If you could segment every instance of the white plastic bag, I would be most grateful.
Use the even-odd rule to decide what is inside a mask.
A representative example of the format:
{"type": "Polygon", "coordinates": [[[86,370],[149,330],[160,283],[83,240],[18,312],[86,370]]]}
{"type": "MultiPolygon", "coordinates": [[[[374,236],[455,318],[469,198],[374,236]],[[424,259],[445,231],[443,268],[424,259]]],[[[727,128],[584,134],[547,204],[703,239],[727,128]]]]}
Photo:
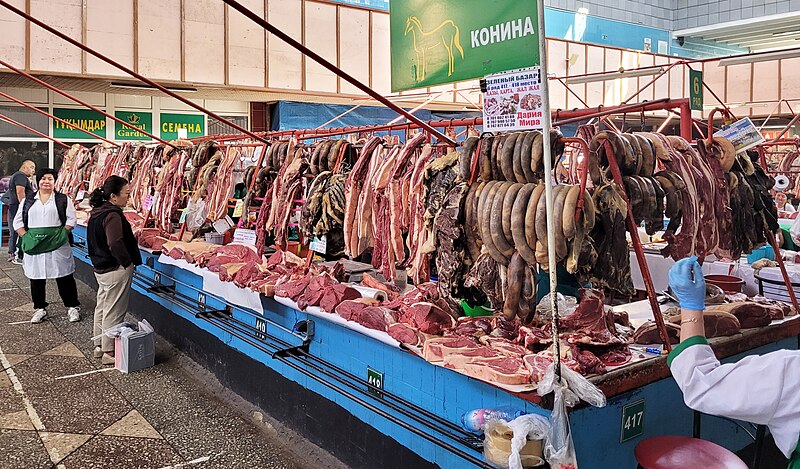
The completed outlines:
{"type": "Polygon", "coordinates": [[[505,469],[521,469],[543,465],[542,453],[543,441],[549,431],[549,421],[545,418],[537,415],[527,414],[519,417],[511,422],[498,419],[489,420],[485,426],[484,457],[486,461],[495,466],[505,469]]]}
{"type": "Polygon", "coordinates": [[[208,213],[208,209],[204,199],[201,199],[194,201],[190,198],[186,208],[186,217],[185,219],[187,230],[194,232],[201,228],[205,223],[208,213]]]}
{"type": "Polygon", "coordinates": [[[507,424],[513,430],[513,436],[511,444],[511,453],[508,460],[509,469],[523,469],[523,462],[520,453],[529,440],[545,440],[551,430],[550,422],[545,418],[539,415],[531,414],[525,414],[507,424]]]}
{"type": "MultiPolygon", "coordinates": [[[[566,297],[560,293],[557,293],[557,306],[559,314],[559,317],[564,317],[574,312],[577,307],[577,299],[571,296],[566,297]]],[[[537,315],[544,321],[549,322],[552,318],[550,293],[546,294],[536,307],[537,315]]]]}
{"type": "Polygon", "coordinates": [[[551,416],[551,430],[544,447],[544,456],[553,469],[577,469],[577,460],[571,435],[567,407],[574,407],[581,399],[596,407],[602,407],[606,405],[606,399],[603,393],[599,389],[578,373],[561,364],[561,381],[558,382],[555,372],[555,362],[548,367],[543,379],[537,385],[537,392],[542,396],[554,391],[554,404],[551,416]]]}

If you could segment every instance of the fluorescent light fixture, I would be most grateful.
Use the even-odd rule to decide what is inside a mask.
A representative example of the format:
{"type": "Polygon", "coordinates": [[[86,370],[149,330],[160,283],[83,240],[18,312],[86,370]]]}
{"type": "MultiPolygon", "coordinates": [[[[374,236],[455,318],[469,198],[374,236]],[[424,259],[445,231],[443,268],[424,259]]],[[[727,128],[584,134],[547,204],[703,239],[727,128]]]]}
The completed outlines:
{"type": "Polygon", "coordinates": [[[777,32],[773,32],[772,35],[774,37],[782,37],[796,35],[800,34],[800,30],[791,30],[789,31],[777,32]]]}
{"type": "Polygon", "coordinates": [[[790,49],[765,53],[746,55],[735,57],[731,57],[722,59],[718,62],[718,66],[727,66],[762,62],[775,60],[795,58],[800,57],[800,49],[790,49]]]}
{"type": "Polygon", "coordinates": [[[583,76],[579,76],[565,79],[566,84],[578,84],[589,83],[624,78],[629,78],[658,75],[665,70],[661,67],[649,67],[645,68],[630,70],[625,70],[621,68],[619,71],[583,76]]]}
{"type": "MultiPolygon", "coordinates": [[[[113,82],[109,83],[111,88],[133,89],[136,90],[150,90],[157,91],[158,89],[149,85],[145,84],[134,83],[126,82],[113,82]]],[[[173,86],[164,86],[164,88],[172,91],[190,93],[199,91],[195,87],[173,86]]]]}

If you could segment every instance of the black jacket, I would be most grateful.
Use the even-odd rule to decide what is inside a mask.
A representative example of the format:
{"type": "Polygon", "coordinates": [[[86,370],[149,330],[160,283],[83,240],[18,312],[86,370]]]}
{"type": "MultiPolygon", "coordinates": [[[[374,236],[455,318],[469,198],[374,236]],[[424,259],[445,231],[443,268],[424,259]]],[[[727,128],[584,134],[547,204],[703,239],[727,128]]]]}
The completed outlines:
{"type": "Polygon", "coordinates": [[[88,253],[96,272],[105,273],[113,271],[121,266],[126,268],[131,265],[140,265],[142,261],[137,241],[134,235],[130,224],[125,217],[121,209],[107,201],[105,204],[92,210],[87,229],[87,235],[88,253]]]}

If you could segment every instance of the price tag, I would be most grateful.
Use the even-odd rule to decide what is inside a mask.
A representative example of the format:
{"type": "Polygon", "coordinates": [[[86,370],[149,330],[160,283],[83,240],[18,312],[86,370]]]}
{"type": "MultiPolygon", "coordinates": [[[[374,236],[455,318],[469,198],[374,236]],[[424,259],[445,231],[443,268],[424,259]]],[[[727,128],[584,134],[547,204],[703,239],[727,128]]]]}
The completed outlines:
{"type": "Polygon", "coordinates": [[[234,219],[242,216],[244,207],[244,202],[242,199],[238,199],[234,208],[233,215],[234,219]]]}
{"type": "Polygon", "coordinates": [[[233,241],[237,243],[246,244],[255,246],[257,238],[255,230],[237,228],[234,233],[233,241]]]}
{"type": "Polygon", "coordinates": [[[309,248],[313,251],[325,255],[327,252],[327,238],[325,234],[320,238],[314,237],[311,243],[309,248]]]}
{"type": "Polygon", "coordinates": [[[180,218],[179,223],[183,224],[186,220],[188,211],[187,209],[183,209],[180,218]]]}
{"type": "Polygon", "coordinates": [[[152,195],[148,194],[145,198],[144,203],[144,208],[147,212],[148,211],[150,210],[154,202],[154,199],[152,195]]]}
{"type": "Polygon", "coordinates": [[[84,190],[79,190],[77,194],[76,199],[77,201],[81,201],[85,199],[86,191],[84,190]]]}

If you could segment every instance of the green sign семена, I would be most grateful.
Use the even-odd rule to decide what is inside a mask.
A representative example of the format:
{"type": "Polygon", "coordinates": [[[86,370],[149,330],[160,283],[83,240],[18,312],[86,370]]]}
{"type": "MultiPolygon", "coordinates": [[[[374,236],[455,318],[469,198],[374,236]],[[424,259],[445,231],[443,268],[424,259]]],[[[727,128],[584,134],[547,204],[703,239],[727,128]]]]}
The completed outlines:
{"type": "Polygon", "coordinates": [[[115,140],[150,140],[150,137],[139,131],[139,129],[152,134],[152,113],[146,112],[115,111],[115,117],[129,124],[125,125],[115,122],[115,140]]]}
{"type": "Polygon", "coordinates": [[[390,5],[390,31],[392,91],[399,91],[473,79],[496,73],[539,65],[537,3],[515,0],[393,0],[390,5]]]}
{"type": "Polygon", "coordinates": [[[79,129],[82,129],[100,137],[106,138],[106,119],[104,115],[98,112],[87,109],[76,109],[54,108],[53,115],[69,123],[69,126],[53,119],[53,137],[59,139],[84,139],[91,138],[88,134],[79,129]]]}
{"type": "Polygon", "coordinates": [[[184,128],[187,132],[187,138],[193,138],[205,135],[204,122],[204,115],[182,114],[168,114],[162,113],[160,116],[160,137],[165,140],[174,140],[179,138],[178,129],[184,128]]]}

